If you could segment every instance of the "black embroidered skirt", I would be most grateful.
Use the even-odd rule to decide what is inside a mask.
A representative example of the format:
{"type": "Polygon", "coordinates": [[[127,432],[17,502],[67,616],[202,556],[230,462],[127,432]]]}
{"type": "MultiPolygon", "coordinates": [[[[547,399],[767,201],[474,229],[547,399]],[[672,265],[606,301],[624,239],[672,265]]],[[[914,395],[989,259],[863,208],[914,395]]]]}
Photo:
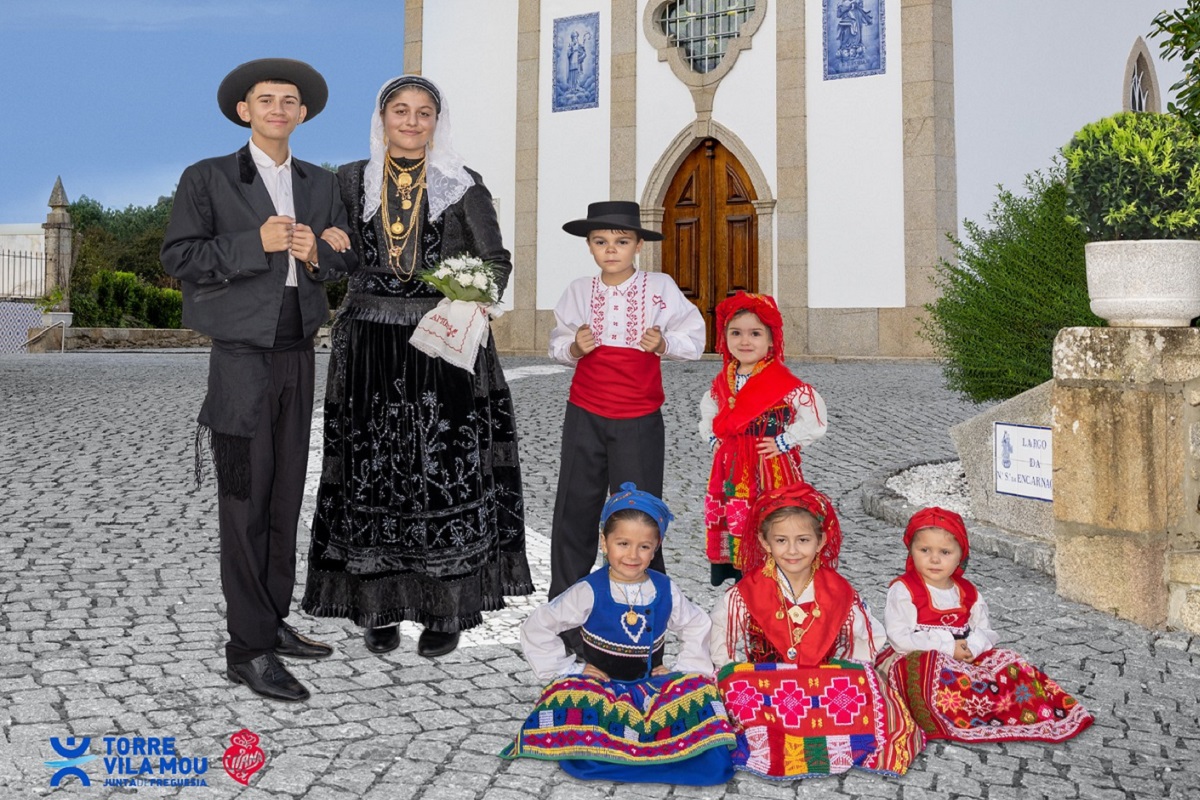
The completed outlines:
{"type": "Polygon", "coordinates": [[[477,360],[475,375],[419,352],[407,343],[415,326],[342,316],[333,328],[333,349],[325,401],[323,468],[313,529],[303,610],[316,616],[345,617],[364,627],[375,627],[412,619],[433,631],[454,632],[481,624],[483,611],[504,608],[504,596],[525,595],[533,591],[525,550],[523,502],[513,406],[491,336],[477,360]]]}

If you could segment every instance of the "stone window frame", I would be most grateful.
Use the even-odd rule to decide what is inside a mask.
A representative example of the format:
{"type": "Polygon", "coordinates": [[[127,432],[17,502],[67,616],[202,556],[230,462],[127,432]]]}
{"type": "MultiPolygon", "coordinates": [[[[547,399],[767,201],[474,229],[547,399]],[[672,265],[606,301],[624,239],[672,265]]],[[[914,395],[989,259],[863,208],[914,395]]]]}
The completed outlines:
{"type": "Polygon", "coordinates": [[[1143,78],[1144,86],[1147,91],[1147,99],[1144,111],[1159,113],[1162,109],[1161,91],[1152,56],[1146,43],[1142,37],[1138,35],[1132,47],[1125,66],[1123,85],[1122,104],[1122,110],[1129,111],[1134,110],[1131,101],[1133,72],[1139,61],[1144,65],[1143,78]]]}
{"type": "Polygon", "coordinates": [[[719,64],[711,71],[704,73],[694,71],[687,62],[677,46],[671,42],[658,25],[658,19],[666,6],[676,0],[661,0],[646,4],[643,15],[643,32],[651,46],[657,51],[659,61],[666,61],[678,79],[688,87],[693,97],[698,115],[711,113],[715,91],[722,78],[732,69],[742,50],[751,49],[754,35],[760,27],[765,17],[769,0],[756,0],[755,9],[742,25],[737,35],[728,41],[728,46],[719,64]]]}

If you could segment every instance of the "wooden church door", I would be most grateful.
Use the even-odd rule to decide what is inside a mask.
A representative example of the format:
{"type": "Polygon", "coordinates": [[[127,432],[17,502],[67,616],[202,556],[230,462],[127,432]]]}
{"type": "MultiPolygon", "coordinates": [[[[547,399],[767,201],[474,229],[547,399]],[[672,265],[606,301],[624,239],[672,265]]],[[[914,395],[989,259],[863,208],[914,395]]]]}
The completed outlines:
{"type": "Polygon", "coordinates": [[[682,291],[703,313],[707,329],[706,351],[713,351],[716,334],[714,308],[719,302],[739,290],[757,292],[758,238],[756,211],[752,203],[756,198],[747,173],[735,156],[717,140],[709,138],[702,141],[687,157],[675,173],[664,200],[665,211],[663,224],[662,269],[674,279],[682,291]]]}

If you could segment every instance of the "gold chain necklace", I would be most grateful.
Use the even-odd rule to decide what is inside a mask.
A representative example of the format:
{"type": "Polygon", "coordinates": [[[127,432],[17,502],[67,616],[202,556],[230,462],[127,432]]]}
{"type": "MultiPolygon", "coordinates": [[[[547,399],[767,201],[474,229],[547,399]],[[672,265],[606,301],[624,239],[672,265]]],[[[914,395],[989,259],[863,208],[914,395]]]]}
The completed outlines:
{"type": "MultiPolygon", "coordinates": [[[[798,654],[797,648],[810,627],[821,614],[819,603],[814,599],[812,611],[807,616],[799,604],[800,598],[814,580],[819,563],[814,559],[813,567],[810,572],[809,578],[798,593],[793,590],[793,604],[789,607],[781,586],[777,581],[776,586],[781,604],[781,608],[775,615],[777,620],[787,619],[789,635],[791,645],[787,651],[786,655],[789,660],[795,661],[798,654]]],[[[792,589],[790,579],[783,575],[784,580],[788,581],[789,589],[792,589]]]]}
{"type": "Polygon", "coordinates": [[[411,240],[420,241],[421,213],[420,205],[426,186],[424,166],[424,159],[408,169],[396,164],[388,154],[381,201],[381,220],[386,240],[388,265],[399,280],[406,281],[412,278],[417,266],[417,254],[414,254],[411,268],[405,269],[403,257],[411,240]],[[392,219],[389,211],[388,192],[389,183],[396,187],[395,195],[401,202],[401,210],[412,210],[407,227],[400,218],[392,219]],[[410,174],[418,169],[422,169],[415,181],[410,174]],[[415,199],[413,196],[415,183],[415,199]]]}

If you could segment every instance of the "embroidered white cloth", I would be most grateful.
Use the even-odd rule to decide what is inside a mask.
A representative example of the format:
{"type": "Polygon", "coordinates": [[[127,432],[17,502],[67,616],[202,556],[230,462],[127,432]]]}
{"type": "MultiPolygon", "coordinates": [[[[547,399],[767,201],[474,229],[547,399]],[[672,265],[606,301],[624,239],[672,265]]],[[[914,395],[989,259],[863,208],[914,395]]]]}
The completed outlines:
{"type": "Polygon", "coordinates": [[[412,346],[432,358],[439,358],[474,375],[475,364],[478,352],[485,346],[490,326],[489,321],[490,306],[478,302],[443,299],[421,318],[409,341],[412,346]]]}

